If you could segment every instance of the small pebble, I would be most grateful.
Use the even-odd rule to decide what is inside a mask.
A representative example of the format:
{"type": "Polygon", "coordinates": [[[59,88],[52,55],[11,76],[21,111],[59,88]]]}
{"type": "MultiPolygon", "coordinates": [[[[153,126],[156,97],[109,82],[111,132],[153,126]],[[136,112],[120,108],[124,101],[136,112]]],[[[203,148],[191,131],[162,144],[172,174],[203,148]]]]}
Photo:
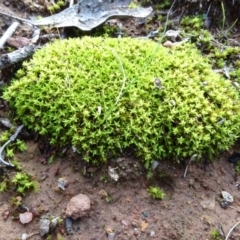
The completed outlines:
{"type": "Polygon", "coordinates": [[[159,162],[154,160],[152,164],[152,170],[154,170],[158,167],[159,163],[159,162]]]}
{"type": "Polygon", "coordinates": [[[67,180],[64,178],[59,178],[58,181],[58,187],[63,190],[65,190],[65,188],[67,184],[67,180]]]}
{"type": "Polygon", "coordinates": [[[163,42],[163,46],[168,48],[172,48],[173,44],[172,42],[168,40],[168,42],[167,40],[164,44],[163,42]]]}
{"type": "Polygon", "coordinates": [[[49,220],[45,218],[41,218],[40,221],[40,228],[39,232],[42,237],[48,233],[50,228],[50,220],[49,220]]]}
{"type": "Polygon", "coordinates": [[[128,221],[124,220],[122,220],[121,223],[126,227],[128,227],[129,223],[128,221]]]}
{"type": "Polygon", "coordinates": [[[232,195],[225,191],[222,191],[222,196],[224,200],[225,201],[229,203],[232,203],[234,200],[232,195]]]}
{"type": "Polygon", "coordinates": [[[24,213],[19,215],[20,222],[23,224],[24,224],[28,223],[32,221],[33,215],[31,212],[26,212],[24,213]]]}
{"type": "Polygon", "coordinates": [[[143,214],[142,215],[147,218],[149,215],[149,213],[145,211],[141,213],[143,214]]]}
{"type": "Polygon", "coordinates": [[[155,231],[151,230],[150,233],[150,237],[154,237],[155,235],[155,231]]]}
{"type": "Polygon", "coordinates": [[[114,240],[116,235],[116,233],[112,232],[107,234],[108,238],[108,240],[114,240]]]}
{"type": "Polygon", "coordinates": [[[4,127],[11,128],[15,126],[10,122],[11,121],[7,118],[0,118],[0,122],[4,127]]]}
{"type": "Polygon", "coordinates": [[[229,203],[225,201],[221,201],[219,202],[221,207],[225,209],[229,204],[229,203]]]}
{"type": "Polygon", "coordinates": [[[68,235],[74,234],[73,233],[73,222],[71,217],[67,217],[65,220],[65,227],[68,235]]]}
{"type": "Polygon", "coordinates": [[[25,37],[10,37],[10,39],[9,37],[7,41],[8,45],[9,45],[18,49],[23,47],[29,45],[30,41],[31,40],[25,37]]]}

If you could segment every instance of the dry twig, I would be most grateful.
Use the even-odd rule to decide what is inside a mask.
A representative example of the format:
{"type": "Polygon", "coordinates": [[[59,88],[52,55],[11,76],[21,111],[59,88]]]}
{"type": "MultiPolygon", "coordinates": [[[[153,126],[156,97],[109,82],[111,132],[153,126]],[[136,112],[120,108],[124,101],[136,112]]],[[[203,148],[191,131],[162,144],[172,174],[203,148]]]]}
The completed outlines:
{"type": "Polygon", "coordinates": [[[240,221],[238,221],[230,230],[227,235],[225,239],[225,240],[229,240],[228,239],[230,236],[232,232],[240,223],[240,221]]]}
{"type": "Polygon", "coordinates": [[[9,39],[16,30],[19,25],[19,22],[13,22],[11,25],[3,35],[0,40],[0,48],[3,48],[4,45],[7,40],[8,39],[9,39]]]}
{"type": "Polygon", "coordinates": [[[21,61],[31,56],[35,51],[37,47],[31,44],[29,45],[24,47],[20,49],[10,53],[1,55],[0,58],[0,70],[5,68],[16,63],[21,61]]]}
{"type": "Polygon", "coordinates": [[[184,177],[185,178],[187,174],[188,168],[190,164],[194,159],[195,161],[195,159],[197,156],[197,154],[194,154],[191,158],[185,170],[183,178],[184,177]]]}
{"type": "Polygon", "coordinates": [[[0,149],[0,163],[2,163],[8,166],[14,167],[14,165],[12,163],[8,162],[6,162],[3,158],[3,154],[2,154],[7,145],[14,141],[21,130],[22,130],[23,126],[22,124],[21,126],[17,127],[15,132],[10,138],[0,149]]]}

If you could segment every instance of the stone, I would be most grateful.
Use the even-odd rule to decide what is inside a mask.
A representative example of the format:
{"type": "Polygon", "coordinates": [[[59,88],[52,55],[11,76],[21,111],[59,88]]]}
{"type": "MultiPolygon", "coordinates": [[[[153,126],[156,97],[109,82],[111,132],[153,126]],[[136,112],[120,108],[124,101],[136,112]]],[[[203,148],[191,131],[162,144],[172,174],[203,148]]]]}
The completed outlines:
{"type": "Polygon", "coordinates": [[[23,47],[29,45],[30,41],[31,40],[25,37],[10,37],[10,39],[9,37],[7,41],[8,45],[9,45],[18,49],[23,47]]]}
{"type": "Polygon", "coordinates": [[[19,215],[20,222],[23,224],[26,224],[32,221],[33,215],[31,212],[26,212],[19,215]]]}
{"type": "Polygon", "coordinates": [[[154,237],[155,235],[155,231],[153,230],[151,230],[149,234],[151,236],[149,237],[154,237]]]}
{"type": "Polygon", "coordinates": [[[41,237],[42,235],[42,237],[46,235],[49,231],[50,229],[50,223],[51,223],[49,219],[45,218],[41,218],[40,221],[40,225],[39,232],[41,237]]]}
{"type": "Polygon", "coordinates": [[[164,42],[163,45],[163,46],[168,48],[172,48],[173,44],[172,42],[168,40],[169,41],[164,42]]]}
{"type": "Polygon", "coordinates": [[[67,205],[66,211],[65,212],[67,216],[73,218],[71,219],[75,220],[84,216],[89,212],[91,207],[90,200],[88,196],[84,194],[78,194],[78,195],[72,198],[67,205]]]}
{"type": "Polygon", "coordinates": [[[116,233],[112,232],[107,234],[108,240],[114,240],[116,235],[116,233]]]}
{"type": "Polygon", "coordinates": [[[224,200],[225,201],[229,203],[232,203],[234,200],[232,195],[225,191],[222,191],[222,196],[224,200]]]}

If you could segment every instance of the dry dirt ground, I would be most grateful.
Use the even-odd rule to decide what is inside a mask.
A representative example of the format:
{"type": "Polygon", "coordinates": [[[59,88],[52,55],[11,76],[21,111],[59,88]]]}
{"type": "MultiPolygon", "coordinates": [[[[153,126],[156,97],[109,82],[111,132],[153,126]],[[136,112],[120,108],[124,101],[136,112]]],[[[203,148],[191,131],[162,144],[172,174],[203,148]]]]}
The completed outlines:
{"type": "MultiPolygon", "coordinates": [[[[15,209],[10,205],[12,198],[19,195],[13,191],[0,194],[0,240],[11,240],[20,239],[23,233],[31,234],[39,231],[39,220],[42,215],[47,215],[65,218],[64,211],[69,200],[74,196],[80,193],[88,195],[91,200],[91,211],[88,216],[73,222],[73,234],[68,236],[62,222],[51,234],[52,239],[60,239],[59,236],[67,240],[90,240],[111,239],[107,232],[111,231],[116,233],[115,240],[145,240],[149,239],[170,240],[210,240],[212,231],[217,230],[226,236],[234,224],[240,220],[240,200],[239,189],[236,185],[240,178],[235,172],[234,164],[228,163],[228,159],[233,152],[240,152],[239,144],[236,144],[235,148],[222,154],[212,163],[207,164],[202,162],[190,164],[186,178],[183,177],[186,166],[172,165],[160,163],[157,170],[159,177],[151,180],[146,179],[144,170],[136,159],[126,157],[119,163],[114,159],[100,168],[95,168],[82,163],[77,154],[72,154],[71,149],[62,157],[58,157],[50,164],[43,164],[43,155],[39,149],[39,143],[29,139],[27,143],[27,151],[16,156],[20,164],[26,172],[33,176],[39,187],[37,193],[28,193],[22,197],[22,204],[34,213],[34,220],[23,226],[18,219],[18,214],[25,209],[15,209]],[[165,198],[161,201],[152,199],[147,192],[148,186],[160,186],[166,194],[165,198]],[[222,190],[229,192],[234,198],[234,202],[226,208],[222,208],[219,203],[222,190]],[[117,167],[116,171],[121,176],[118,182],[112,181],[108,174],[108,166],[117,167]],[[66,178],[68,184],[65,191],[58,189],[57,182],[60,177],[66,178]],[[9,208],[10,214],[6,220],[4,214],[9,208]]],[[[12,5],[15,1],[0,1],[0,8],[9,11],[13,9],[12,5]]],[[[240,240],[240,227],[237,227],[228,239],[240,240]]],[[[0,174],[4,173],[10,177],[16,172],[12,169],[4,169],[0,174]]],[[[0,23],[3,33],[6,26],[6,18],[0,18],[0,23]]],[[[42,239],[39,235],[35,235],[30,238],[34,240],[42,239]]],[[[19,15],[24,17],[24,13],[19,15]]]]}
{"type": "MultiPolygon", "coordinates": [[[[169,166],[161,162],[157,170],[162,173],[162,177],[157,180],[146,181],[141,168],[134,168],[136,172],[130,172],[126,177],[122,177],[117,183],[110,180],[107,170],[107,166],[97,169],[80,164],[77,155],[70,158],[66,156],[61,158],[55,159],[53,163],[44,165],[40,161],[42,157],[37,144],[31,141],[27,143],[28,148],[26,152],[17,155],[18,160],[25,170],[34,177],[40,187],[37,193],[26,194],[23,198],[23,205],[27,206],[37,216],[24,227],[17,218],[13,220],[14,211],[10,206],[11,199],[19,195],[13,192],[0,195],[0,213],[3,214],[6,209],[10,208],[10,215],[5,221],[1,215],[0,224],[0,240],[21,239],[22,233],[33,233],[39,231],[39,216],[48,214],[52,216],[58,216],[65,217],[64,211],[70,198],[80,193],[87,194],[91,198],[92,208],[89,216],[74,222],[74,234],[66,236],[63,224],[59,226],[52,235],[55,240],[58,232],[65,235],[63,239],[80,239],[93,240],[108,239],[106,233],[110,229],[117,234],[115,239],[137,239],[142,240],[149,239],[204,240],[211,239],[210,234],[213,229],[222,230],[226,234],[236,222],[240,220],[240,201],[239,190],[236,186],[239,177],[235,175],[234,166],[227,161],[230,153],[223,153],[214,163],[206,165],[202,163],[190,165],[187,176],[183,178],[185,168],[180,166],[169,166]],[[151,199],[146,189],[150,186],[160,186],[166,194],[165,198],[161,201],[151,199]],[[220,206],[218,200],[223,189],[233,195],[235,201],[225,209],[220,206]],[[57,181],[61,176],[67,180],[68,185],[65,191],[59,190],[57,186],[57,181]],[[85,168],[88,176],[82,175],[85,168]],[[105,191],[109,196],[104,195],[105,191]]],[[[134,159],[125,158],[126,167],[125,171],[130,171],[134,163],[134,159]]],[[[229,239],[240,239],[240,229],[236,228],[229,239]]],[[[41,236],[35,235],[31,239],[39,240],[41,236]]],[[[117,163],[113,160],[109,165],[115,167],[117,163]]],[[[118,172],[123,171],[123,166],[119,166],[118,172]]],[[[9,170],[10,176],[15,171],[9,170]]]]}

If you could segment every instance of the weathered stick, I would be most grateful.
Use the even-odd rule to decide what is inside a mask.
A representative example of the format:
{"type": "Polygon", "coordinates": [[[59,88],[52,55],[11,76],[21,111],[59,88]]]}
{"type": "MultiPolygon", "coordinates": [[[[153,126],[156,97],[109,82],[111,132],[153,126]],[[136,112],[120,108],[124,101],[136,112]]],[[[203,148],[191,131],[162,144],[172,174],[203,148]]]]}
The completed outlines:
{"type": "Polygon", "coordinates": [[[183,177],[186,178],[187,174],[188,168],[191,162],[194,161],[197,156],[197,154],[194,154],[191,158],[185,170],[184,175],[183,177]]]}
{"type": "Polygon", "coordinates": [[[16,141],[14,140],[18,137],[17,136],[24,126],[22,124],[21,126],[17,127],[15,132],[5,144],[1,147],[0,148],[0,163],[4,164],[8,166],[14,167],[14,165],[12,163],[8,162],[6,162],[3,158],[3,154],[2,154],[7,145],[14,141],[16,141]]]}
{"type": "Polygon", "coordinates": [[[8,38],[10,38],[12,35],[16,30],[19,25],[19,22],[13,22],[11,25],[3,35],[0,40],[0,48],[4,48],[3,47],[8,38]]]}
{"type": "Polygon", "coordinates": [[[46,34],[41,36],[38,38],[42,40],[43,39],[48,39],[59,38],[60,37],[59,34],[46,34]]]}
{"type": "Polygon", "coordinates": [[[227,235],[225,239],[226,240],[228,240],[232,232],[240,223],[240,221],[238,221],[230,230],[227,235]]]}
{"type": "Polygon", "coordinates": [[[35,51],[37,47],[31,44],[29,45],[24,47],[20,49],[10,53],[1,55],[0,58],[0,70],[5,68],[16,63],[21,61],[32,55],[35,51]]]}
{"type": "Polygon", "coordinates": [[[70,0],[69,3],[69,7],[72,7],[74,4],[74,0],[70,0]]]}
{"type": "Polygon", "coordinates": [[[36,44],[39,39],[41,31],[39,27],[38,29],[35,25],[34,29],[33,34],[31,41],[32,44],[36,44]]]}

